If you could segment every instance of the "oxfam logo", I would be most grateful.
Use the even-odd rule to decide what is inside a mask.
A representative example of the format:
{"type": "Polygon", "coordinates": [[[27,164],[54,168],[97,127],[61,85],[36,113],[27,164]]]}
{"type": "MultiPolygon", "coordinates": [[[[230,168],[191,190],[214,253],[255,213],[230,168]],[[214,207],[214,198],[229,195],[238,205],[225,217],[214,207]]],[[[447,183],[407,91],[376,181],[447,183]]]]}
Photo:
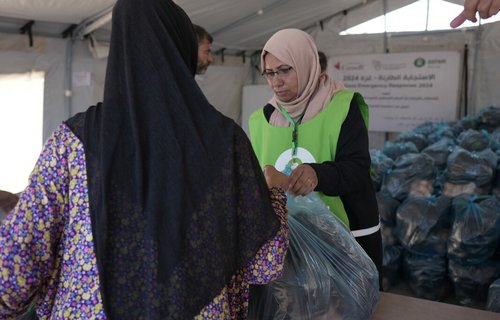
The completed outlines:
{"type": "Polygon", "coordinates": [[[424,66],[425,64],[425,59],[421,58],[417,58],[416,60],[415,58],[414,65],[419,68],[424,66]]]}

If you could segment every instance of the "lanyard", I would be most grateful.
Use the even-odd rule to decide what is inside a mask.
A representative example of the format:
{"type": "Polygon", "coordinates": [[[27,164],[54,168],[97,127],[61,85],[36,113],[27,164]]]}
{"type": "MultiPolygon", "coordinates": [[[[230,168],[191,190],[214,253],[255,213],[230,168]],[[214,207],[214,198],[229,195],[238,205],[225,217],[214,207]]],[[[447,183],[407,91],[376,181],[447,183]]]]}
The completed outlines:
{"type": "Polygon", "coordinates": [[[286,110],[279,104],[278,105],[280,111],[283,115],[293,127],[292,136],[292,159],[296,157],[297,153],[297,143],[298,139],[297,134],[297,129],[302,120],[304,113],[303,113],[299,116],[298,116],[297,120],[293,120],[292,118],[286,110]]]}

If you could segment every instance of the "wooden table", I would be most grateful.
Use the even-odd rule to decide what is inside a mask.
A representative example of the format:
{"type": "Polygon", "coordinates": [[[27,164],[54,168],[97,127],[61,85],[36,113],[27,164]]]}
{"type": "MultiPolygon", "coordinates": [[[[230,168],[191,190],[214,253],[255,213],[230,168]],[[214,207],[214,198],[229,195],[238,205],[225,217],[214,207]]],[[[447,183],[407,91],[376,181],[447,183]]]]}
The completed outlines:
{"type": "Polygon", "coordinates": [[[383,292],[380,294],[380,301],[373,315],[372,320],[500,320],[500,313],[497,313],[450,304],[415,298],[407,296],[383,292]]]}

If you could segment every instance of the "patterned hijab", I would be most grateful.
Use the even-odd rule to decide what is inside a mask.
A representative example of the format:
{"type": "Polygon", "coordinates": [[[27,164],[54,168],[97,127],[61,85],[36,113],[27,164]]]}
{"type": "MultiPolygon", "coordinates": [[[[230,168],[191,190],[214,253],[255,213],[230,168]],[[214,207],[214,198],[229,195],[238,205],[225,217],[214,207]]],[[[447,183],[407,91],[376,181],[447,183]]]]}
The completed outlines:
{"type": "Polygon", "coordinates": [[[88,178],[89,202],[101,294],[106,315],[110,319],[191,319],[217,296],[237,270],[248,264],[261,246],[277,232],[279,224],[271,205],[267,186],[249,141],[239,126],[215,110],[207,101],[193,78],[196,69],[197,43],[192,24],[185,12],[170,0],[118,0],[113,11],[111,46],[108,61],[103,102],[68,120],[67,124],[84,144],[88,178]]]}
{"type": "Polygon", "coordinates": [[[267,53],[271,54],[294,69],[297,75],[298,83],[298,95],[294,100],[287,102],[280,101],[276,95],[268,102],[276,108],[271,116],[270,123],[277,126],[286,126],[290,125],[289,123],[279,110],[278,104],[284,107],[291,117],[295,118],[299,116],[305,111],[302,122],[309,120],[322,111],[328,104],[336,92],[345,88],[343,84],[331,78],[325,73],[321,73],[318,54],[316,46],[312,37],[304,31],[297,29],[285,29],[275,33],[266,43],[261,54],[261,67],[263,72],[266,68],[264,59],[267,53]]]}

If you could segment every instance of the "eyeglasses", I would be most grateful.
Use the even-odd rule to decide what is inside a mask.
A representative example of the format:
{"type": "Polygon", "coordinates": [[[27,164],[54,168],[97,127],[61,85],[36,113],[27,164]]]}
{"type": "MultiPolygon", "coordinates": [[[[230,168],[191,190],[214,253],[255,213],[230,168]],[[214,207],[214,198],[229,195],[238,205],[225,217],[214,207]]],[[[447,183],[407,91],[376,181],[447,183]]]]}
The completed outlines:
{"type": "Polygon", "coordinates": [[[282,79],[286,78],[291,72],[293,69],[293,68],[289,66],[290,67],[281,67],[279,68],[275,71],[265,71],[261,74],[269,81],[273,79],[275,75],[282,79]]]}

